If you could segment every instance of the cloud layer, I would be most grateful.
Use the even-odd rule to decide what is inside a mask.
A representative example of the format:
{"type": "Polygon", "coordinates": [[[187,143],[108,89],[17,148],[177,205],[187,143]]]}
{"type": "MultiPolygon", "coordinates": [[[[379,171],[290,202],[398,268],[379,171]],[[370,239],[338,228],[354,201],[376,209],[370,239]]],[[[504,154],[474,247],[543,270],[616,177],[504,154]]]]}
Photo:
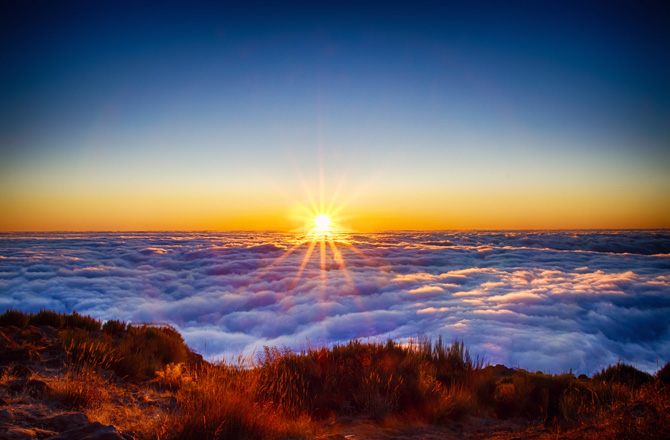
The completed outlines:
{"type": "Polygon", "coordinates": [[[355,234],[336,238],[333,243],[315,243],[310,259],[304,259],[311,243],[296,235],[267,233],[162,233],[0,234],[0,311],[11,308],[34,312],[44,308],[67,312],[74,310],[102,319],[122,319],[134,322],[169,322],[179,329],[190,346],[214,360],[252,353],[264,345],[304,346],[346,341],[352,338],[402,339],[424,335],[459,339],[488,362],[551,372],[591,373],[620,360],[651,372],[670,360],[670,233],[663,231],[590,232],[500,232],[355,234]]]}

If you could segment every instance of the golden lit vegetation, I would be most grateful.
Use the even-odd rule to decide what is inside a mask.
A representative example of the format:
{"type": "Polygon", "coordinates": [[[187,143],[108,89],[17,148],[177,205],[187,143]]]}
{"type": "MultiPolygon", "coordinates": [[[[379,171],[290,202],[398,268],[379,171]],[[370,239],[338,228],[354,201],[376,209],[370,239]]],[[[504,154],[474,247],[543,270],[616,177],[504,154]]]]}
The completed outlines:
{"type": "MultiPolygon", "coordinates": [[[[589,378],[528,372],[499,365],[489,366],[472,357],[462,342],[445,343],[442,339],[419,338],[407,344],[352,341],[330,347],[315,347],[298,352],[267,346],[256,359],[241,360],[235,364],[205,362],[185,345],[179,332],[168,326],[131,326],[118,321],[99,322],[89,317],[44,311],[31,315],[9,310],[0,317],[0,326],[13,326],[28,329],[35,325],[59,327],[58,340],[67,362],[59,374],[43,377],[50,387],[46,399],[61,408],[85,412],[91,420],[114,425],[136,437],[159,440],[313,438],[328,434],[334,420],[369,419],[371,424],[389,420],[449,427],[472,416],[496,420],[509,420],[521,427],[539,426],[553,438],[560,433],[563,438],[628,439],[636,438],[657,439],[670,438],[670,363],[653,376],[621,363],[607,368],[589,378]]],[[[4,383],[16,379],[11,371],[2,379],[4,383]]],[[[24,394],[23,399],[35,398],[24,394]]]]}

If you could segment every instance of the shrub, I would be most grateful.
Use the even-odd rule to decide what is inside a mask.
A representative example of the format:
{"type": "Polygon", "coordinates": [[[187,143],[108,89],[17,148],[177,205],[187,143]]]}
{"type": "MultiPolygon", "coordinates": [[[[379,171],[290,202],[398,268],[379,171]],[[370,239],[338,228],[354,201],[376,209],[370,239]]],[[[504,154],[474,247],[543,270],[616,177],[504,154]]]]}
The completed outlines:
{"type": "Polygon", "coordinates": [[[14,326],[22,328],[28,325],[30,319],[30,315],[24,313],[16,310],[9,309],[0,316],[0,326],[14,326]]]}
{"type": "Polygon", "coordinates": [[[670,386],[670,362],[669,362],[656,373],[656,376],[660,383],[666,386],[670,386]]]}
{"type": "Polygon", "coordinates": [[[526,417],[533,419],[544,419],[548,422],[557,421],[562,418],[562,400],[566,391],[575,380],[573,376],[569,374],[556,376],[546,375],[542,373],[529,373],[518,369],[512,376],[504,376],[498,380],[494,393],[494,407],[495,413],[499,418],[526,417]]]}
{"type": "Polygon", "coordinates": [[[120,340],[116,343],[120,359],[113,367],[114,371],[120,376],[132,381],[142,380],[154,377],[157,371],[162,370],[166,365],[187,362],[189,350],[180,334],[172,327],[150,327],[146,326],[140,327],[128,326],[128,334],[126,338],[120,340]]]}
{"type": "Polygon", "coordinates": [[[70,329],[80,329],[90,331],[99,331],[101,328],[101,322],[89,316],[83,316],[79,314],[74,310],[71,315],[67,315],[63,318],[65,319],[64,327],[70,329]]]}
{"type": "Polygon", "coordinates": [[[619,363],[602,370],[600,373],[596,373],[592,378],[596,381],[603,382],[609,384],[622,384],[635,387],[651,382],[652,378],[650,374],[638,370],[632,366],[623,363],[619,363]]]}
{"type": "Polygon", "coordinates": [[[38,313],[30,317],[29,324],[36,326],[50,326],[59,329],[63,327],[64,323],[64,319],[62,314],[56,312],[45,310],[40,310],[38,313]]]}
{"type": "Polygon", "coordinates": [[[116,320],[109,320],[103,324],[102,329],[104,333],[113,336],[117,337],[123,334],[126,330],[126,323],[116,320]]]}
{"type": "Polygon", "coordinates": [[[451,345],[446,345],[440,336],[437,341],[433,344],[430,339],[426,339],[420,342],[422,351],[427,358],[437,367],[436,378],[440,381],[446,384],[455,383],[462,383],[465,379],[469,377],[472,371],[482,368],[483,362],[479,359],[473,359],[465,346],[463,341],[453,341],[451,345]]]}

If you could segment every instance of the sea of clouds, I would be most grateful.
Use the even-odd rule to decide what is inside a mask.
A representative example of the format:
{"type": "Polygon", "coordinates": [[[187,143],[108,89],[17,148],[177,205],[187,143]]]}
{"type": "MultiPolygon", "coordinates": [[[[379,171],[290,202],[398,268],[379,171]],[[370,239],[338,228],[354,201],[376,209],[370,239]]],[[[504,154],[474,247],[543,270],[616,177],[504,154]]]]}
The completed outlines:
{"type": "Polygon", "coordinates": [[[670,231],[564,231],[556,232],[402,232],[332,236],[333,244],[317,242],[308,261],[304,257],[310,247],[310,236],[276,233],[143,233],[0,234],[0,313],[9,308],[33,312],[43,309],[89,314],[101,320],[117,319],[135,322],[163,322],[175,325],[190,346],[210,359],[227,360],[259,351],[265,345],[297,348],[342,342],[357,338],[405,340],[420,335],[464,340],[470,350],[490,363],[556,373],[569,371],[590,374],[620,360],[652,373],[670,359],[670,231]]]}

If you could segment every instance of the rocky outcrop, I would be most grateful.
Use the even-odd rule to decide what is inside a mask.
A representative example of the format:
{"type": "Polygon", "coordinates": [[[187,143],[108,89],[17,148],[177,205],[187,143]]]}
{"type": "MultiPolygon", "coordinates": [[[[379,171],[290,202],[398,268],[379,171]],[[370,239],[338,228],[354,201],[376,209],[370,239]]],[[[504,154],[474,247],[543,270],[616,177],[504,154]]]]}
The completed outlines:
{"type": "Polygon", "coordinates": [[[60,343],[57,330],[51,327],[43,327],[27,326],[22,329],[10,326],[0,328],[0,392],[0,396],[10,401],[19,402],[21,407],[14,406],[0,397],[0,440],[132,440],[131,436],[121,433],[113,426],[90,421],[85,414],[77,412],[61,413],[53,410],[58,407],[49,407],[49,396],[54,392],[45,381],[36,379],[64,374],[66,354],[60,343]]]}
{"type": "Polygon", "coordinates": [[[98,422],[94,422],[72,429],[60,433],[50,437],[46,440],[133,440],[133,437],[121,433],[114,427],[110,425],[104,425],[98,422]]]}
{"type": "Polygon", "coordinates": [[[32,440],[38,438],[38,433],[36,430],[17,427],[11,427],[4,432],[0,432],[0,437],[4,440],[32,440]]]}
{"type": "Polygon", "coordinates": [[[4,410],[0,410],[0,425],[5,425],[13,423],[14,419],[14,416],[12,412],[6,409],[2,409],[4,410]]]}
{"type": "Polygon", "coordinates": [[[26,365],[14,365],[7,369],[7,374],[15,377],[24,378],[30,378],[33,374],[32,369],[26,365]]]}
{"type": "MultiPolygon", "coordinates": [[[[47,327],[40,327],[28,326],[23,329],[11,326],[9,327],[0,327],[0,366],[24,366],[37,364],[41,364],[47,367],[53,367],[58,368],[64,365],[65,357],[65,353],[58,340],[58,334],[55,328],[47,327]]],[[[26,374],[18,374],[12,373],[16,376],[25,377],[30,377],[26,374]]]]}
{"type": "Polygon", "coordinates": [[[0,348],[0,362],[5,365],[10,364],[14,364],[19,363],[23,364],[27,363],[38,362],[41,360],[37,352],[29,348],[0,348]]]}
{"type": "Polygon", "coordinates": [[[44,419],[39,423],[42,428],[57,432],[58,433],[82,427],[90,423],[88,417],[82,413],[66,413],[44,419]]]}
{"type": "Polygon", "coordinates": [[[22,393],[26,393],[32,397],[40,397],[44,395],[50,391],[50,389],[46,382],[40,380],[26,379],[18,379],[7,382],[6,387],[7,391],[15,394],[22,393]]]}

